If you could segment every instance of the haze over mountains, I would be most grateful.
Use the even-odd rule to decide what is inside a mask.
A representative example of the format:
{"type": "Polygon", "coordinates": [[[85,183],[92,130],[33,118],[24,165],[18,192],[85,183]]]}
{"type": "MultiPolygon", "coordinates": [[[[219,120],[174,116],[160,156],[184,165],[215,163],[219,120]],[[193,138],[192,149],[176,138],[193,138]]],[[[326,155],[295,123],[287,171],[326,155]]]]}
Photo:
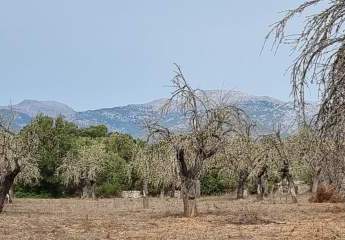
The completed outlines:
{"type": "MultiPolygon", "coordinates": [[[[159,116],[159,109],[167,99],[158,99],[148,103],[127,105],[101,109],[77,112],[67,105],[60,102],[50,101],[25,100],[11,107],[16,114],[16,119],[14,123],[14,127],[17,131],[30,122],[32,118],[41,113],[51,117],[64,116],[66,120],[72,121],[81,127],[86,127],[92,125],[103,124],[107,126],[110,131],[116,131],[129,134],[135,137],[141,137],[145,134],[142,128],[143,121],[148,118],[159,116]]],[[[282,127],[282,131],[286,134],[293,132],[296,128],[296,124],[297,112],[294,110],[292,102],[285,102],[270,97],[249,95],[242,92],[234,91],[210,90],[205,92],[209,97],[216,100],[225,95],[226,102],[241,108],[246,112],[257,125],[257,132],[262,133],[266,133],[271,132],[274,126],[279,123],[282,127]]],[[[183,118],[179,112],[172,112],[163,118],[163,124],[167,126],[177,128],[183,124],[183,118]]],[[[307,105],[307,116],[311,117],[317,112],[317,106],[314,102],[307,105]]],[[[0,113],[9,114],[11,108],[8,106],[0,107],[0,113]]]]}

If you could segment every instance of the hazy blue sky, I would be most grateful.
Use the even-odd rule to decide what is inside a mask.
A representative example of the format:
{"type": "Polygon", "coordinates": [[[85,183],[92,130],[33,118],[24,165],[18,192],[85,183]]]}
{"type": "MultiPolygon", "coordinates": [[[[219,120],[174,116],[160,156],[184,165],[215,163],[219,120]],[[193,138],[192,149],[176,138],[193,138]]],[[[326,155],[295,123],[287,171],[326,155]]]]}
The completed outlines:
{"type": "Polygon", "coordinates": [[[193,86],[205,89],[233,89],[257,95],[266,95],[285,100],[289,99],[290,88],[289,77],[285,72],[290,62],[287,51],[283,49],[276,56],[267,50],[260,57],[260,50],[269,25],[280,17],[279,11],[292,7],[301,2],[296,0],[255,0],[251,1],[219,0],[100,0],[69,0],[49,1],[45,0],[17,1],[0,0],[0,105],[19,102],[24,99],[55,100],[63,102],[78,110],[92,109],[134,103],[140,103],[167,96],[171,90],[167,86],[173,75],[173,62],[181,65],[193,86]]]}

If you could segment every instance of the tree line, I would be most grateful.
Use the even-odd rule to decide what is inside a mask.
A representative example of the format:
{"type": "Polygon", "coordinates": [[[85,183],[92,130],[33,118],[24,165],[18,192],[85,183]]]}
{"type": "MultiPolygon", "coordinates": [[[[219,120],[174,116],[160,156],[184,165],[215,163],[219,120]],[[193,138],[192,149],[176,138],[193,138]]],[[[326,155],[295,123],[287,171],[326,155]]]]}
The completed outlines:
{"type": "Polygon", "coordinates": [[[238,199],[243,198],[246,189],[260,200],[276,192],[279,187],[291,196],[293,202],[298,202],[296,180],[310,184],[312,192],[316,192],[320,181],[342,187],[342,183],[336,170],[342,167],[342,151],[339,147],[339,142],[332,138],[321,137],[313,126],[305,124],[300,126],[295,134],[288,136],[281,136],[279,124],[269,135],[257,135],[255,131],[255,123],[240,109],[227,103],[225,95],[221,100],[210,99],[202,90],[192,88],[186,80],[180,67],[177,67],[176,75],[172,82],[174,90],[168,102],[162,107],[161,116],[177,110],[183,114],[186,124],[179,129],[171,129],[161,125],[160,119],[148,119],[143,126],[147,131],[147,139],[135,139],[128,135],[119,133],[109,133],[104,125],[80,128],[61,117],[55,119],[40,114],[18,133],[12,133],[8,119],[2,118],[0,129],[1,144],[0,159],[1,178],[0,193],[1,207],[3,207],[6,194],[14,191],[17,197],[64,197],[78,196],[82,198],[112,197],[117,196],[124,190],[142,190],[144,207],[148,207],[148,195],[167,195],[174,196],[176,190],[180,191],[186,216],[197,216],[197,199],[202,194],[209,195],[235,191],[238,199]]]}

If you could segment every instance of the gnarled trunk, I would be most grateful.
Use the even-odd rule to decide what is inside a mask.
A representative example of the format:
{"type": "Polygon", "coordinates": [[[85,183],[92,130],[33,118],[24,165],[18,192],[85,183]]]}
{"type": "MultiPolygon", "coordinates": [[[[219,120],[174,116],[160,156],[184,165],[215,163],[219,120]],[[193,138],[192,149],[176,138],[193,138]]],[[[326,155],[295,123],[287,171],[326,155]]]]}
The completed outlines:
{"type": "Polygon", "coordinates": [[[83,182],[82,180],[82,193],[81,198],[85,199],[86,198],[91,199],[96,199],[95,188],[96,186],[95,181],[84,180],[83,182]]]}
{"type": "Polygon", "coordinates": [[[10,172],[5,174],[5,175],[0,177],[0,214],[3,210],[6,199],[6,196],[9,192],[11,188],[13,185],[15,178],[18,174],[20,170],[21,169],[17,168],[16,169],[10,172]]]}
{"type": "Polygon", "coordinates": [[[243,199],[244,197],[245,184],[248,177],[248,175],[249,175],[247,170],[241,170],[240,169],[239,174],[237,189],[237,199],[243,199]]]}
{"type": "Polygon", "coordinates": [[[188,178],[184,178],[183,180],[182,178],[181,192],[183,200],[184,210],[184,216],[187,217],[193,217],[197,215],[197,204],[196,201],[198,196],[199,198],[200,193],[198,189],[200,189],[200,181],[198,180],[188,178]]]}
{"type": "Polygon", "coordinates": [[[200,155],[198,155],[195,160],[195,165],[188,169],[187,164],[185,160],[184,149],[178,149],[176,157],[179,163],[180,174],[181,180],[181,196],[183,200],[184,210],[184,217],[194,217],[198,214],[197,209],[197,202],[196,204],[197,199],[200,195],[201,190],[199,177],[202,167],[202,161],[207,158],[201,150],[200,155]]]}
{"type": "Polygon", "coordinates": [[[289,163],[286,161],[283,166],[281,170],[281,178],[282,182],[286,179],[288,183],[288,186],[289,190],[293,203],[297,203],[297,194],[296,187],[294,183],[293,178],[290,172],[289,167],[289,163]]]}

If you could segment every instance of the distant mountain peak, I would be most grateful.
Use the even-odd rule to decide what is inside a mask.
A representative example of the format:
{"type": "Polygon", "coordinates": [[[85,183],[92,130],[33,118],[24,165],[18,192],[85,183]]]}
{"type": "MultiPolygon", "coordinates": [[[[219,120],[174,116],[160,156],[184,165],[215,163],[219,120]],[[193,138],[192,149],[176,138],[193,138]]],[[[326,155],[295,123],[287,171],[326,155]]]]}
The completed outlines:
{"type": "MultiPolygon", "coordinates": [[[[42,114],[53,117],[56,117],[60,115],[65,116],[71,116],[75,114],[76,113],[72,108],[65,104],[55,101],[42,101],[36,100],[26,99],[21,102],[17,104],[12,106],[12,109],[15,111],[27,114],[31,117],[34,117],[39,114],[42,114]]],[[[4,107],[8,109],[10,107],[4,107]]]]}
{"type": "MultiPolygon", "coordinates": [[[[16,123],[17,128],[20,129],[39,113],[52,117],[56,117],[60,115],[65,116],[68,121],[72,121],[81,127],[86,127],[92,125],[103,124],[107,126],[110,131],[116,131],[130,134],[136,137],[143,137],[146,132],[142,129],[143,121],[151,117],[160,116],[161,112],[160,109],[168,100],[168,98],[162,98],[141,104],[131,104],[126,106],[122,106],[77,112],[68,106],[62,103],[54,101],[40,101],[27,99],[11,107],[19,114],[16,123]]],[[[296,120],[298,115],[294,107],[293,102],[286,102],[267,96],[256,96],[234,90],[219,90],[205,90],[204,92],[207,96],[215,101],[222,101],[228,104],[234,105],[244,110],[257,125],[257,133],[270,133],[278,122],[282,127],[282,132],[289,134],[296,130],[296,120]]],[[[163,124],[173,129],[178,129],[182,127],[185,121],[183,116],[177,111],[173,111],[162,119],[163,124]]],[[[318,111],[318,105],[314,103],[310,103],[307,107],[307,116],[312,116],[318,111]]],[[[8,112],[9,106],[4,107],[0,107],[0,112],[8,112]]]]}

